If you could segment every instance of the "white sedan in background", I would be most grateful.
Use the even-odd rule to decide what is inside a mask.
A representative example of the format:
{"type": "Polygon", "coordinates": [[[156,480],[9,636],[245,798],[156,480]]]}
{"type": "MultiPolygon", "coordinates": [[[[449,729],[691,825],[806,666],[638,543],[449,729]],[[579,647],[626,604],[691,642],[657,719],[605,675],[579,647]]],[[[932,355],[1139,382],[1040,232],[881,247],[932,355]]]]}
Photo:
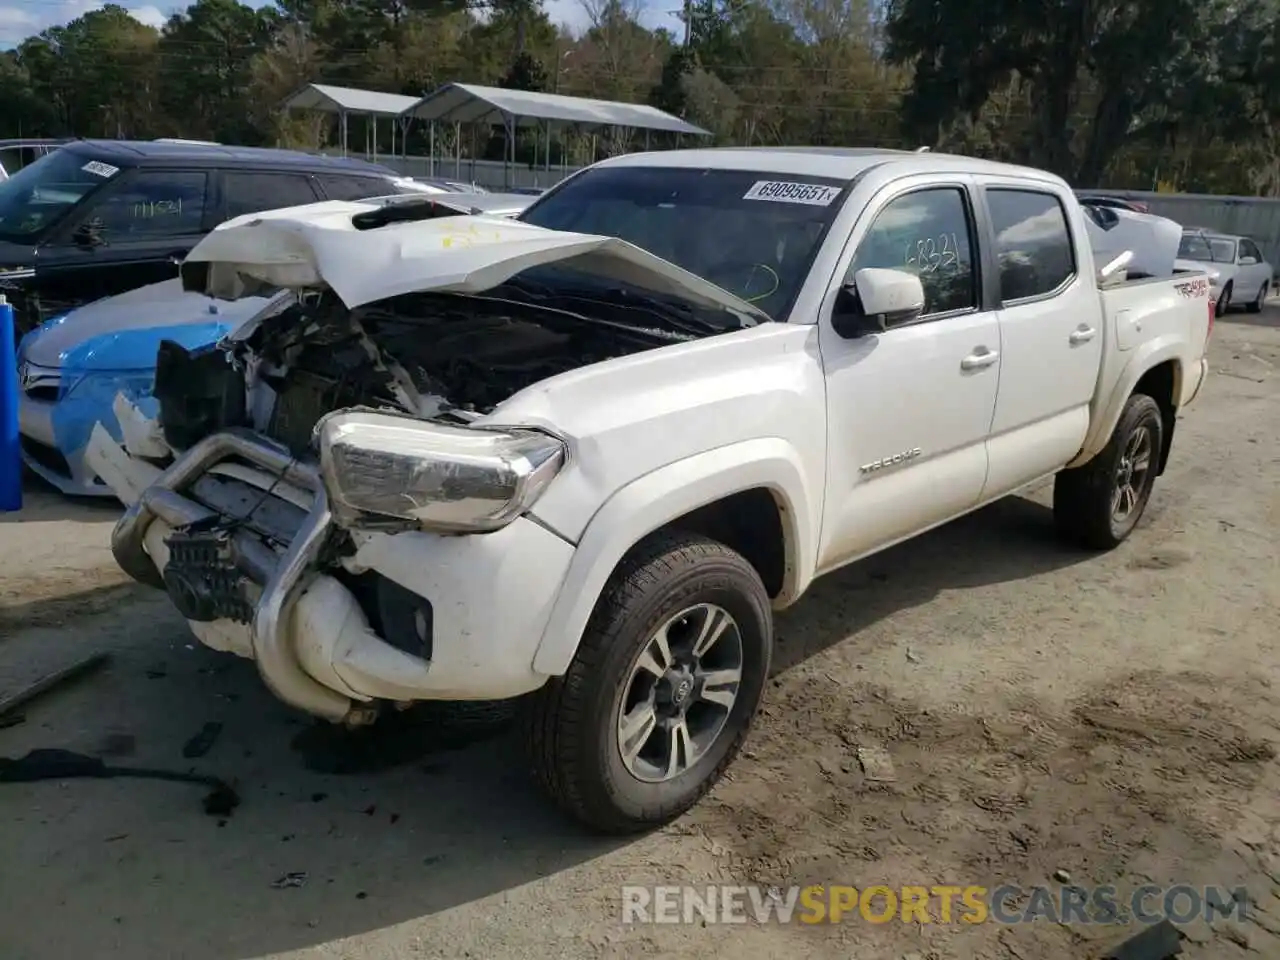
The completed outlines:
{"type": "Polygon", "coordinates": [[[1195,229],[1186,229],[1178,253],[1177,268],[1207,271],[1215,304],[1215,313],[1221,317],[1229,307],[1244,305],[1249,312],[1260,313],[1269,293],[1273,278],[1273,266],[1266,261],[1256,243],[1248,237],[1221,234],[1195,229]]]}

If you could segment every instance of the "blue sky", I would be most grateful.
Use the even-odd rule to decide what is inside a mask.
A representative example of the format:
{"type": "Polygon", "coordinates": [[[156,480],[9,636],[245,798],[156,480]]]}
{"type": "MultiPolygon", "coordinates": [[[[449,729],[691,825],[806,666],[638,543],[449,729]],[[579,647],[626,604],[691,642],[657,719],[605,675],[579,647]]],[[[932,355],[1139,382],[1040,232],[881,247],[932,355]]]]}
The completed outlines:
{"type": "MultiPolygon", "coordinates": [[[[49,26],[62,24],[104,4],[100,0],[0,0],[0,49],[8,48],[49,26]]],[[[672,0],[638,0],[641,7],[640,20],[650,27],[665,26],[674,30],[679,25],[672,12],[680,4],[672,0]]],[[[588,22],[581,0],[546,0],[546,9],[553,21],[581,30],[588,22]]],[[[139,2],[139,0],[122,0],[122,5],[131,10],[138,20],[159,27],[171,12],[186,5],[180,4],[139,2]]],[[[261,6],[260,2],[250,1],[252,6],[261,6]]]]}

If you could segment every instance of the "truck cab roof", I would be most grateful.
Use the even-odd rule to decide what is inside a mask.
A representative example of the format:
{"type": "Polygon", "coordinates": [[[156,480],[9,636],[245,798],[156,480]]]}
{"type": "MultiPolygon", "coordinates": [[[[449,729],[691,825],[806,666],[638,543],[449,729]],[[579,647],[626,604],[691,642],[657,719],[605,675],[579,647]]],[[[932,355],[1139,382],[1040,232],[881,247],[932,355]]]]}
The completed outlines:
{"type": "Polygon", "coordinates": [[[619,156],[599,162],[596,167],[619,166],[699,167],[728,170],[773,170],[813,176],[852,180],[878,167],[892,167],[897,175],[944,172],[1011,176],[1063,184],[1061,179],[1043,170],[976,158],[935,152],[922,152],[883,148],[860,148],[783,146],[779,147],[729,147],[645,152],[619,156]]]}

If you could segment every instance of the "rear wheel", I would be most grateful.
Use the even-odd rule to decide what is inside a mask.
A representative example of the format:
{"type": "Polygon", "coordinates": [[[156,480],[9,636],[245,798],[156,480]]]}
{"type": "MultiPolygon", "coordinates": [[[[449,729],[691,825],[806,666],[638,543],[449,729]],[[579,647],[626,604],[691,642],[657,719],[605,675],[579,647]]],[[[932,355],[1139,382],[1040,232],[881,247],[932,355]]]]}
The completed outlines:
{"type": "Polygon", "coordinates": [[[1160,408],[1150,396],[1135,394],[1129,398],[1108,444],[1094,459],[1080,467],[1061,471],[1054,481],[1054,515],[1058,530],[1065,538],[1091,549],[1111,549],[1125,540],[1137,524],[1148,503],[1157,473],[1164,426],[1160,408]]]}
{"type": "Polygon", "coordinates": [[[1259,290],[1256,298],[1247,305],[1248,312],[1253,313],[1259,313],[1263,310],[1270,283],[1264,283],[1259,290]]]}
{"type": "Polygon", "coordinates": [[[571,815],[600,832],[619,834],[639,831],[668,822],[694,805],[717,781],[738,752],[759,706],[769,671],[772,642],[772,619],[769,598],[757,572],[742,556],[723,545],[695,534],[661,534],[640,545],[618,568],[596,606],[575,657],[565,676],[553,679],[529,699],[530,716],[526,725],[532,770],[553,799],[571,815]]]}

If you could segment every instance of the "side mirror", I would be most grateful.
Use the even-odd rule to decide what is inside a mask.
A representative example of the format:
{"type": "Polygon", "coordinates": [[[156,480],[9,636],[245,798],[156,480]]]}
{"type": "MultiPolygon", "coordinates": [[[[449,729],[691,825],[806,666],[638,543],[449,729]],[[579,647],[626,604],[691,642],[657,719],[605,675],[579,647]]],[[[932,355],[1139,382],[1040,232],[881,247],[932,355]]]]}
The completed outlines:
{"type": "Polygon", "coordinates": [[[865,268],[854,272],[854,283],[844,285],[838,296],[832,318],[834,329],[839,336],[850,339],[876,332],[882,332],[917,318],[924,312],[925,298],[922,283],[916,274],[904,270],[875,268],[865,268]]]}
{"type": "Polygon", "coordinates": [[[1257,264],[1258,262],[1256,258],[1251,256],[1242,256],[1239,261],[1240,265],[1245,266],[1252,266],[1257,264]]]}

